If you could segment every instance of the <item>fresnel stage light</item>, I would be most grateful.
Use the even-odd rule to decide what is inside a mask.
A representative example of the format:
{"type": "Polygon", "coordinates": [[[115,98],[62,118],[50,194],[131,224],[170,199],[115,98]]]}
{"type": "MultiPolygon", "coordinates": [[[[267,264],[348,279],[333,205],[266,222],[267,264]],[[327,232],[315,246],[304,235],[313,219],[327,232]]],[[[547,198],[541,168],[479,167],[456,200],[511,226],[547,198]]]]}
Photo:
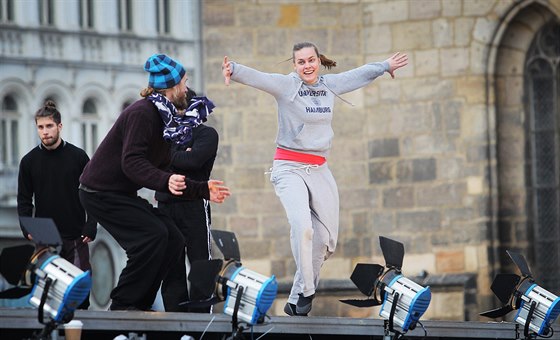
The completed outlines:
{"type": "Polygon", "coordinates": [[[71,321],[74,315],[74,311],[87,297],[91,288],[91,276],[89,271],[84,272],[57,254],[57,249],[62,243],[60,236],[52,219],[42,218],[20,217],[20,222],[31,235],[36,247],[29,245],[16,246],[4,249],[0,255],[0,272],[7,282],[14,287],[0,293],[0,298],[20,298],[30,293],[29,303],[38,309],[38,321],[46,326],[38,333],[33,336],[37,339],[48,339],[51,332],[61,324],[71,321]],[[44,314],[48,315],[51,321],[44,321],[44,314]]]}
{"type": "Polygon", "coordinates": [[[224,301],[224,314],[232,316],[232,335],[227,339],[243,339],[242,333],[245,327],[240,326],[238,320],[245,322],[250,326],[263,323],[268,310],[272,305],[277,293],[277,282],[274,275],[270,277],[257,273],[242,266],[237,239],[233,233],[219,230],[212,230],[213,239],[224,256],[224,260],[220,259],[194,261],[191,265],[189,280],[193,288],[198,290],[201,295],[211,297],[204,301],[185,302],[193,306],[211,305],[219,302],[224,301]]]}
{"type": "Polygon", "coordinates": [[[560,313],[560,297],[557,296],[536,284],[525,258],[521,254],[510,251],[506,251],[512,260],[521,272],[522,276],[514,274],[498,274],[491,285],[491,289],[498,298],[504,305],[496,309],[480,313],[480,315],[492,318],[497,318],[502,317],[514,310],[518,310],[513,320],[523,327],[523,333],[526,339],[534,339],[538,336],[549,337],[553,336],[553,330],[552,325],[560,313]]]}
{"type": "Polygon", "coordinates": [[[341,300],[342,302],[359,307],[371,307],[381,305],[380,316],[386,320],[386,331],[394,333],[396,340],[410,330],[414,329],[422,316],[427,309],[431,300],[431,292],[429,287],[423,287],[404,276],[401,269],[404,256],[404,247],[402,243],[380,236],[380,246],[386,263],[385,267],[378,264],[367,264],[361,263],[357,264],[351,276],[351,280],[368,299],[362,300],[341,300]]]}

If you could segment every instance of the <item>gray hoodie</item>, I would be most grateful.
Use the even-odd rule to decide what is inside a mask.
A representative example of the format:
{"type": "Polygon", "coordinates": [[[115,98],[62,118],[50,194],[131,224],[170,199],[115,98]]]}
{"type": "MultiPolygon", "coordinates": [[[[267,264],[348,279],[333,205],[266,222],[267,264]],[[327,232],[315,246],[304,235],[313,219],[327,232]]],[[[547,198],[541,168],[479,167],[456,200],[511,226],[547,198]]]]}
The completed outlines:
{"type": "Polygon", "coordinates": [[[276,140],[277,146],[286,149],[326,157],[331,147],[332,139],[334,134],[331,125],[333,115],[334,97],[365,86],[384,73],[389,70],[389,62],[370,63],[342,73],[321,75],[314,85],[306,85],[294,71],[288,75],[265,73],[237,63],[232,62],[232,70],[231,79],[237,82],[257,88],[274,96],[278,106],[278,131],[276,140]]]}

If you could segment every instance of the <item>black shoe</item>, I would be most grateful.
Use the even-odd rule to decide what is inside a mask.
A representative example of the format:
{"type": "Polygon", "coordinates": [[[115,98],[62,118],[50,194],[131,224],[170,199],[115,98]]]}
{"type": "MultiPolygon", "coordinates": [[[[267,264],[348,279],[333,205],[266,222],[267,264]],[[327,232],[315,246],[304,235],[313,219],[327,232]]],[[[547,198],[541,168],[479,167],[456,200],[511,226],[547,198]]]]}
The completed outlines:
{"type": "Polygon", "coordinates": [[[285,308],[284,306],[284,311],[287,315],[292,316],[307,316],[307,314],[298,314],[296,311],[296,305],[291,303],[286,303],[285,308]]]}
{"type": "Polygon", "coordinates": [[[291,303],[287,302],[284,307],[284,311],[287,315],[291,316],[295,316],[296,314],[296,305],[291,303]]]}
{"type": "Polygon", "coordinates": [[[295,310],[297,315],[306,315],[311,311],[312,305],[312,301],[314,298],[314,294],[307,297],[303,296],[303,294],[299,293],[299,298],[297,302],[295,310]]]}

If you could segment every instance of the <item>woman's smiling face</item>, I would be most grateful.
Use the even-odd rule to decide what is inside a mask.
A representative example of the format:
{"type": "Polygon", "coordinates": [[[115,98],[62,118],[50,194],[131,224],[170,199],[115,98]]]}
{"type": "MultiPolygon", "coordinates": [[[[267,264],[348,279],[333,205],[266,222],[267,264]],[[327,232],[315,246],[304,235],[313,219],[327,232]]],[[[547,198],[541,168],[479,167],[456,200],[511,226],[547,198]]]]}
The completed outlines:
{"type": "Polygon", "coordinates": [[[316,83],[319,75],[318,72],[320,64],[320,60],[316,53],[315,49],[312,47],[306,47],[294,52],[294,67],[296,72],[303,81],[307,84],[312,84],[316,83]]]}

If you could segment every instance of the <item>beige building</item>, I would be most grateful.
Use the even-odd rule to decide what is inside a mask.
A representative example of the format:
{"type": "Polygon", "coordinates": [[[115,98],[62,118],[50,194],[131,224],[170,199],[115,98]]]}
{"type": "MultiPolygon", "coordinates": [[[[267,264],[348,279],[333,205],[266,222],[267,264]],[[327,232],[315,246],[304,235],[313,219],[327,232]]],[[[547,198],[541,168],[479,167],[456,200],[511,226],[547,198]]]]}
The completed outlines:
{"type": "MultiPolygon", "coordinates": [[[[357,263],[383,263],[377,236],[387,236],[405,244],[404,274],[432,288],[433,298],[425,319],[478,320],[478,313],[496,306],[490,286],[496,273],[515,271],[504,250],[513,249],[526,255],[538,284],[560,295],[560,0],[205,0],[96,1],[86,0],[57,0],[40,2],[0,0],[0,99],[2,103],[0,133],[0,242],[11,245],[20,236],[14,202],[16,162],[36,143],[32,115],[47,96],[56,98],[69,121],[65,125],[65,138],[93,153],[123,105],[135,99],[147,76],[139,67],[149,55],[161,51],[182,60],[189,70],[196,91],[206,94],[218,105],[208,123],[218,128],[221,146],[212,177],[226,180],[234,194],[224,205],[213,205],[213,228],[235,231],[240,243],[243,264],[252,270],[279,278],[282,290],[271,313],[280,315],[294,270],[287,219],[265,172],[271,167],[277,124],[275,103],[271,96],[240,84],[224,85],[220,69],[224,54],[233,60],[267,72],[289,73],[293,67],[289,60],[294,42],[314,41],[322,52],[339,63],[331,72],[341,72],[371,61],[382,61],[398,50],[409,55],[409,66],[397,71],[394,81],[386,74],[367,87],[342,96],[355,106],[337,100],[334,121],[335,141],[328,162],[337,180],[341,201],[339,241],[335,254],[323,266],[322,280],[312,315],[378,317],[375,310],[353,308],[337,301],[343,297],[361,297],[348,278],[357,263]]],[[[93,294],[96,308],[107,308],[110,282],[115,282],[122,256],[100,227],[100,237],[92,247],[94,264],[109,271],[97,273],[93,294]]]]}
{"type": "MultiPolygon", "coordinates": [[[[195,88],[202,88],[200,2],[176,0],[146,0],[140,1],[118,0],[22,0],[0,0],[0,248],[23,242],[16,211],[17,178],[19,159],[39,143],[33,115],[46,99],[54,99],[62,115],[62,138],[82,148],[91,156],[124,107],[138,99],[141,88],[147,85],[147,74],[143,69],[143,64],[149,56],[155,53],[165,53],[183,61],[189,75],[189,84],[195,88]]],[[[90,249],[95,273],[91,300],[93,309],[107,309],[110,302],[110,292],[126,260],[124,252],[103,228],[99,228],[98,236],[90,249]]],[[[21,305],[23,301],[0,300],[0,306],[21,305]]]]}

